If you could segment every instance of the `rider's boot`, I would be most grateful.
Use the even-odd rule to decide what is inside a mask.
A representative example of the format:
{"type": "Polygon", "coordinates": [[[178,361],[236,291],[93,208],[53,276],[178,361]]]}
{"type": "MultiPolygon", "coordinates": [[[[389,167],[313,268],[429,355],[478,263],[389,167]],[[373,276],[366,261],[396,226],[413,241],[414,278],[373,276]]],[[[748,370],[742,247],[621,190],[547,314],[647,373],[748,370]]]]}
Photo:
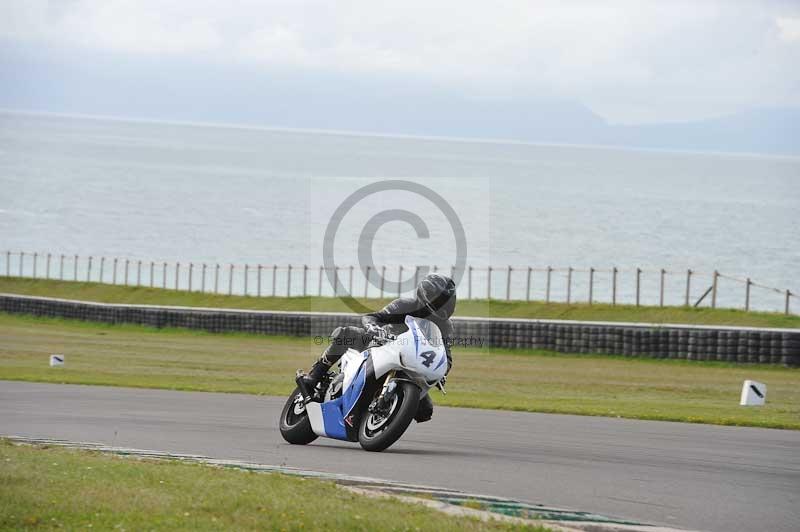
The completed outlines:
{"type": "Polygon", "coordinates": [[[326,364],[322,359],[314,363],[308,374],[303,377],[303,381],[309,391],[312,391],[330,368],[330,365],[326,364]]]}
{"type": "Polygon", "coordinates": [[[308,374],[302,377],[303,382],[309,392],[313,391],[316,386],[322,378],[328,371],[335,361],[332,351],[333,345],[329,345],[323,353],[318,361],[314,363],[308,374]]]}

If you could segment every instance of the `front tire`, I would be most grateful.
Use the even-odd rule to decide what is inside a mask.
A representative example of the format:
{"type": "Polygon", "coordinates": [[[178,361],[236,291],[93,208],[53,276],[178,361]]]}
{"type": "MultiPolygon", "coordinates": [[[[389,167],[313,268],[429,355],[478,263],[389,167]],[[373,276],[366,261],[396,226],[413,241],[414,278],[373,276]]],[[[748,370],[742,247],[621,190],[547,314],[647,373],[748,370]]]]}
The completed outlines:
{"type": "Polygon", "coordinates": [[[420,388],[413,383],[405,381],[399,381],[388,415],[384,416],[375,413],[365,412],[360,424],[358,436],[359,442],[364,450],[377,452],[383,451],[397,441],[407,429],[416,414],[420,398],[420,388]]]}
{"type": "Polygon", "coordinates": [[[305,445],[314,441],[318,436],[313,432],[299,387],[290,395],[282,410],[279,426],[281,434],[286,441],[291,444],[305,445]]]}

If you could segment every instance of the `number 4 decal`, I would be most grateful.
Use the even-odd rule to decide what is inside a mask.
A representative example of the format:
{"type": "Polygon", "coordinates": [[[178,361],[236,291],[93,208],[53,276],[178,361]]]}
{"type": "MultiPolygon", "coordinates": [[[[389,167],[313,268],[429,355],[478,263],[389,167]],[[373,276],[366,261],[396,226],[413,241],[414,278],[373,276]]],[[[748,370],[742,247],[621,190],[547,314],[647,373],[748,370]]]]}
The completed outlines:
{"type": "Polygon", "coordinates": [[[420,356],[423,360],[422,364],[428,368],[432,365],[436,357],[436,353],[433,351],[427,351],[420,354],[420,356]]]}

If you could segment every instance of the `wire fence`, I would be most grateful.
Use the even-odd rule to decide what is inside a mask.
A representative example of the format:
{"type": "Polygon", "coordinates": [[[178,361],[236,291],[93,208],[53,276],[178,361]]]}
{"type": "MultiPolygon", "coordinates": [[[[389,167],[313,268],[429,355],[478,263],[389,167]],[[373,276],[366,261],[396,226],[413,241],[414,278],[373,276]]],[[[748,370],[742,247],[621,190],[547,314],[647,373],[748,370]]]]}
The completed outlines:
{"type": "MultiPolygon", "coordinates": [[[[297,297],[302,296],[383,298],[410,295],[427,267],[398,265],[360,268],[352,266],[337,266],[328,270],[322,266],[159,261],[114,257],[6,251],[3,274],[7,276],[89,282],[190,291],[194,292],[261,297],[297,297]]],[[[459,271],[453,266],[443,267],[427,266],[430,271],[446,273],[458,281],[458,297],[465,299],[583,303],[632,304],[638,306],[701,306],[792,313],[792,301],[797,295],[788,289],[779,289],[754,282],[748,277],[738,277],[711,271],[628,268],[566,268],[521,266],[468,266],[459,271]]]]}

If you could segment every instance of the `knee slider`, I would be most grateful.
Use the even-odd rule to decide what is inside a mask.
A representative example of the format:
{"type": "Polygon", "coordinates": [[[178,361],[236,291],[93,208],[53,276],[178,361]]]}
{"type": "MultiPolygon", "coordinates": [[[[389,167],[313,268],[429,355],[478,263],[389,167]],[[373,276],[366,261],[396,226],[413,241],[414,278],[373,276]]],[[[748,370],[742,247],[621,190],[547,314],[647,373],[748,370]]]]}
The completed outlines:
{"type": "Polygon", "coordinates": [[[414,419],[419,423],[423,422],[428,421],[432,418],[433,410],[433,403],[430,397],[427,395],[420,400],[414,419]]]}
{"type": "Polygon", "coordinates": [[[338,328],[334,329],[330,335],[330,339],[333,340],[337,340],[335,339],[339,338],[342,333],[343,329],[343,327],[336,327],[338,328]]]}
{"type": "Polygon", "coordinates": [[[360,328],[348,326],[346,327],[338,327],[332,332],[330,337],[332,345],[348,347],[352,347],[355,343],[355,341],[361,333],[360,328]]]}
{"type": "Polygon", "coordinates": [[[343,339],[348,338],[356,338],[359,334],[359,328],[350,326],[343,327],[339,326],[333,331],[330,336],[331,340],[343,339]]]}

